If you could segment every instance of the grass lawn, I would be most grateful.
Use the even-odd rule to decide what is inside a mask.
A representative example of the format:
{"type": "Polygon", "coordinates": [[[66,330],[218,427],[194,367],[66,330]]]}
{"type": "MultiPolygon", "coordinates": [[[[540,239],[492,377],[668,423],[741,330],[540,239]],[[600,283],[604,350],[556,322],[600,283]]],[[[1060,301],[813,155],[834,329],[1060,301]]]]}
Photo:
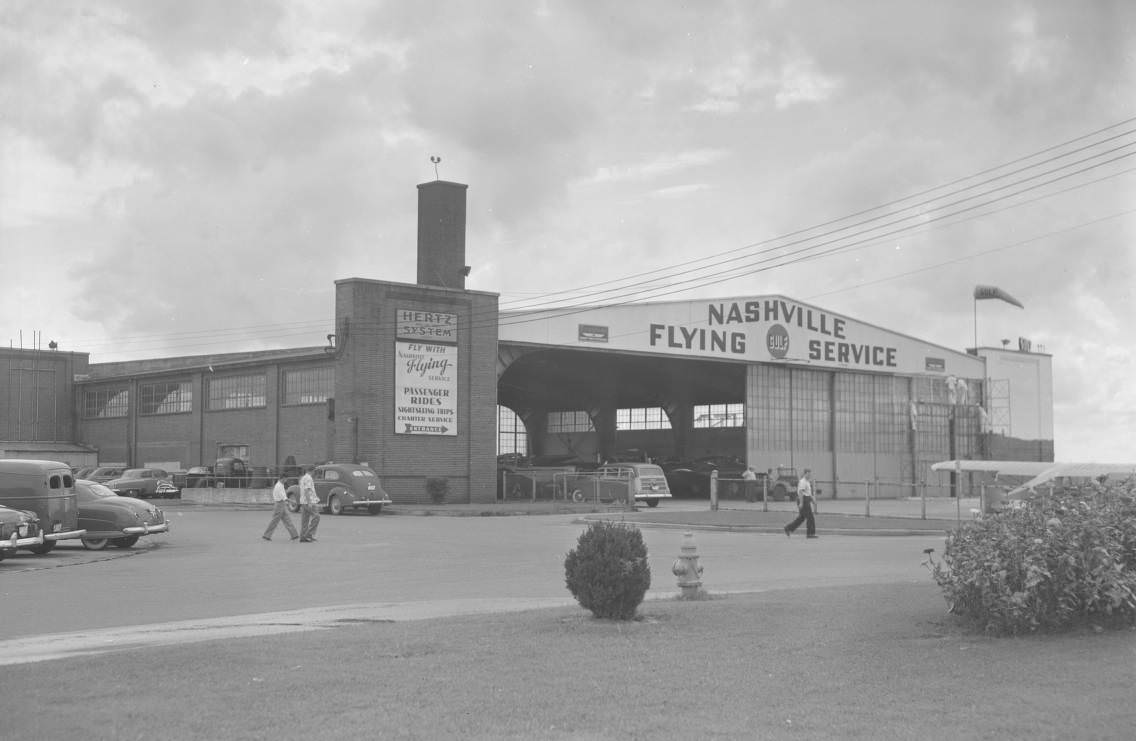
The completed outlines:
{"type": "Polygon", "coordinates": [[[274,637],[211,642],[12,667],[0,680],[0,722],[4,738],[167,739],[810,739],[1132,739],[1136,725],[1136,630],[995,639],[966,633],[948,617],[936,586],[911,584],[795,590],[723,596],[701,602],[649,601],[640,608],[641,620],[626,623],[599,621],[580,608],[418,621],[353,624],[336,629],[274,637]]]}

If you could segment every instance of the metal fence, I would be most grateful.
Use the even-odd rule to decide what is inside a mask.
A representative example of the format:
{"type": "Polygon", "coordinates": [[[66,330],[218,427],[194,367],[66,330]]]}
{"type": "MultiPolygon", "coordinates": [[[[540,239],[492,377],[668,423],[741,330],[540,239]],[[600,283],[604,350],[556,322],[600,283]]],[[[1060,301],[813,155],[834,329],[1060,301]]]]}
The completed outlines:
{"type": "Polygon", "coordinates": [[[579,472],[569,468],[539,468],[529,469],[503,470],[499,472],[499,498],[503,501],[561,501],[565,502],[626,505],[634,501],[631,496],[632,482],[628,472],[579,472]]]}
{"type": "MultiPolygon", "coordinates": [[[[814,505],[818,514],[827,502],[840,501],[842,511],[848,511],[850,502],[862,503],[862,515],[872,517],[874,505],[878,516],[889,516],[901,511],[908,516],[918,515],[922,519],[927,519],[928,500],[936,503],[935,510],[943,510],[942,503],[950,502],[965,516],[976,516],[974,509],[980,512],[987,508],[988,496],[984,486],[977,507],[973,508],[968,504],[963,514],[958,499],[943,495],[949,488],[930,482],[905,482],[880,479],[864,480],[813,480],[814,505]]],[[[710,509],[718,509],[719,501],[736,501],[761,502],[763,511],[768,511],[768,503],[774,500],[769,480],[747,481],[737,478],[720,478],[711,475],[710,509]]]]}

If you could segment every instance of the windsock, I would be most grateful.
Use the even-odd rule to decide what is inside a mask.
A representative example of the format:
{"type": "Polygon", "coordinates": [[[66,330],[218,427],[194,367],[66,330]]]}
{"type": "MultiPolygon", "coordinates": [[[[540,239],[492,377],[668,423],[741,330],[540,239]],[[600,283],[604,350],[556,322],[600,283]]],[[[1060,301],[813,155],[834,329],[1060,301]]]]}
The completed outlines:
{"type": "Polygon", "coordinates": [[[999,299],[1016,306],[1020,308],[1024,308],[1023,304],[1002,289],[994,286],[979,285],[974,288],[974,300],[993,299],[999,299]]]}

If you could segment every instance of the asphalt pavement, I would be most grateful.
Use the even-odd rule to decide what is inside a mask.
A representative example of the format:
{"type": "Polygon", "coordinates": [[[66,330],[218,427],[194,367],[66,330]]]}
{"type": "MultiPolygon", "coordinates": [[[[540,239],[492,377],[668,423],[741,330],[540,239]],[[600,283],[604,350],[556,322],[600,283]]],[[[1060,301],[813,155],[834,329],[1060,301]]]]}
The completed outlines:
{"type": "Polygon", "coordinates": [[[581,523],[596,518],[618,519],[642,526],[657,579],[648,599],[671,599],[676,588],[668,573],[684,541],[680,531],[696,530],[706,589],[721,594],[816,586],[926,580],[919,560],[923,547],[942,545],[941,535],[969,515],[973,501],[820,501],[818,519],[819,541],[806,541],[800,530],[790,541],[779,532],[795,513],[793,502],[752,503],[725,501],[712,511],[707,501],[674,499],[628,511],[602,504],[531,502],[389,506],[381,516],[325,517],[316,546],[264,542],[260,537],[269,512],[267,505],[201,505],[175,500],[157,500],[175,525],[169,535],[149,537],[130,550],[87,551],[70,542],[45,556],[20,555],[0,564],[5,619],[0,634],[0,666],[151,645],[329,628],[354,622],[415,619],[573,604],[563,587],[563,558],[579,536],[581,523]],[[56,608],[45,613],[35,603],[11,599],[25,593],[51,594],[56,608]],[[909,538],[841,537],[908,534],[909,538]],[[348,564],[367,564],[368,568],[342,568],[348,564]],[[806,561],[788,556],[808,552],[806,561]]]}

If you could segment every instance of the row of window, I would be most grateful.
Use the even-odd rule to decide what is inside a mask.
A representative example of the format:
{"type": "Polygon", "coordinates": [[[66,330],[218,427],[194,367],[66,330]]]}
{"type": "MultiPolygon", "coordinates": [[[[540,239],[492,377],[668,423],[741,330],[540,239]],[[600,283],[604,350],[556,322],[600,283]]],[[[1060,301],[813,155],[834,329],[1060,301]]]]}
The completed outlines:
{"type": "MultiPolygon", "coordinates": [[[[744,428],[747,416],[752,419],[761,448],[827,451],[836,448],[843,452],[875,453],[904,453],[911,449],[913,435],[917,450],[948,450],[949,420],[956,419],[955,438],[963,449],[977,449],[980,428],[976,406],[954,406],[948,379],[933,377],[910,378],[867,374],[843,374],[770,366],[758,366],[749,378],[748,403],[698,405],[693,408],[693,428],[744,428]]],[[[616,413],[616,430],[653,430],[672,429],[666,410],[657,407],[620,409],[616,413]]],[[[560,411],[547,414],[547,433],[582,433],[595,431],[592,419],[586,411],[560,411]]],[[[499,420],[503,450],[517,451],[524,450],[524,425],[510,412],[499,420]]],[[[982,383],[967,380],[966,398],[981,399],[982,383]]]]}
{"type": "MultiPolygon", "coordinates": [[[[205,383],[205,409],[209,411],[262,408],[267,406],[267,376],[263,373],[255,374],[207,377],[205,383]]],[[[335,374],[333,365],[303,369],[285,370],[282,375],[282,406],[324,404],[334,396],[335,374]]],[[[143,416],[192,412],[193,407],[193,385],[189,380],[143,382],[138,384],[138,413],[143,416]]],[[[85,389],[83,397],[83,417],[88,418],[104,418],[127,417],[131,398],[127,387],[97,387],[85,389]]]]}
{"type": "MultiPolygon", "coordinates": [[[[696,405],[693,410],[693,428],[744,427],[744,404],[726,404],[696,405]]],[[[616,411],[616,430],[650,430],[671,429],[671,423],[666,411],[658,407],[647,408],[623,408],[616,411]]],[[[594,431],[593,421],[586,411],[561,411],[548,413],[546,430],[550,433],[569,433],[594,431]]]]}

